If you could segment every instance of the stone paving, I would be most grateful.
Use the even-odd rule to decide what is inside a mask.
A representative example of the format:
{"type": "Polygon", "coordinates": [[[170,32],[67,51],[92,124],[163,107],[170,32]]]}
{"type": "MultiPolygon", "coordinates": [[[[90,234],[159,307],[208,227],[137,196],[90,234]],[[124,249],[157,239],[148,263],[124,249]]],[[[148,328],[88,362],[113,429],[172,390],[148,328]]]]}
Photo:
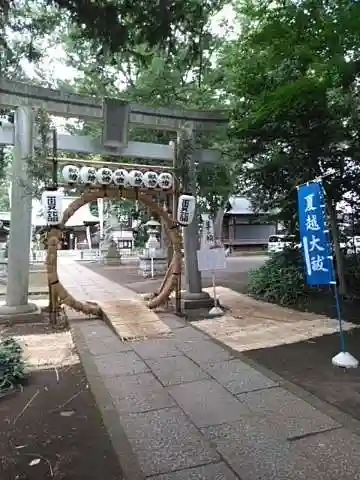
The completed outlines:
{"type": "MultiPolygon", "coordinates": [[[[100,320],[72,321],[72,332],[91,387],[99,406],[128,480],[148,479],[159,480],[360,480],[360,438],[349,431],[340,423],[288,391],[281,382],[276,382],[238,358],[234,358],[231,351],[216,344],[205,334],[172,315],[163,313],[160,318],[172,331],[167,337],[124,343],[100,320]]],[[[100,279],[90,276],[87,281],[94,283],[100,279]]],[[[109,287],[103,280],[101,291],[109,287]]],[[[76,283],[75,274],[73,269],[72,281],[76,283]]]]}

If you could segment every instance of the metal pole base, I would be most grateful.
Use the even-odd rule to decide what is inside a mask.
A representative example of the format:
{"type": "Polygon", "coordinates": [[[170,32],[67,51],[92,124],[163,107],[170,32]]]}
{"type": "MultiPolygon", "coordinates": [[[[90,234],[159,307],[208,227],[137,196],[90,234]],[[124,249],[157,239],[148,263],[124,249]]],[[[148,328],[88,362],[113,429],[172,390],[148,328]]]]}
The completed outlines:
{"type": "Polygon", "coordinates": [[[359,365],[359,361],[353,356],[350,353],[346,352],[340,352],[332,358],[332,364],[335,366],[348,369],[349,368],[357,368],[359,365]]]}
{"type": "Polygon", "coordinates": [[[223,315],[224,313],[223,311],[220,307],[216,306],[215,306],[209,311],[208,316],[211,317],[218,317],[223,315]]]}

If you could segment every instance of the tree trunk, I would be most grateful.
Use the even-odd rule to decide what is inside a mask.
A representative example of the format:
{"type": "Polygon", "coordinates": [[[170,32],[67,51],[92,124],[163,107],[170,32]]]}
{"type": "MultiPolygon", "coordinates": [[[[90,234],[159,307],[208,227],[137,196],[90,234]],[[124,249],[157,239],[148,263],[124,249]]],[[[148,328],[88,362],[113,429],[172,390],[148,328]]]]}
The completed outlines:
{"type": "Polygon", "coordinates": [[[346,285],[344,268],[343,255],[340,246],[339,233],[337,225],[336,216],[336,208],[329,199],[328,204],[329,224],[334,246],[335,254],[335,261],[336,269],[338,280],[339,293],[342,295],[346,295],[346,285]]]}

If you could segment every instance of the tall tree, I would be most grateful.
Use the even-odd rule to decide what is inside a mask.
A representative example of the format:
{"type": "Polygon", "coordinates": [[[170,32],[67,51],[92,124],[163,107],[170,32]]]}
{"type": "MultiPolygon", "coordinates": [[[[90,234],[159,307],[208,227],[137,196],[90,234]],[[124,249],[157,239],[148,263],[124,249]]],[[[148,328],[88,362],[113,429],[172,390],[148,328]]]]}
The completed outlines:
{"type": "MultiPolygon", "coordinates": [[[[223,108],[224,91],[218,86],[221,75],[215,67],[216,53],[223,39],[211,33],[210,20],[224,5],[224,0],[176,0],[160,3],[152,1],[131,4],[127,1],[95,2],[79,1],[15,0],[7,16],[7,28],[16,34],[17,49],[30,61],[37,62],[44,48],[44,37],[49,43],[62,42],[67,53],[69,64],[79,70],[79,75],[71,84],[58,82],[59,87],[85,94],[114,96],[154,106],[168,105],[187,108],[223,108]]],[[[200,194],[206,198],[204,204],[209,205],[211,212],[226,202],[231,189],[229,164],[220,166],[204,166],[199,169],[200,194]]],[[[131,139],[167,143],[174,138],[168,132],[131,129],[131,139]]],[[[204,146],[223,146],[225,137],[201,140],[204,146]]],[[[88,124],[81,129],[85,133],[98,133],[98,128],[88,124]]],[[[8,46],[12,44],[9,37],[8,46]]]]}
{"type": "Polygon", "coordinates": [[[222,61],[223,68],[228,79],[230,93],[235,97],[232,124],[233,143],[239,159],[238,165],[243,185],[257,207],[266,210],[277,209],[289,220],[294,220],[296,213],[296,186],[315,177],[324,175],[332,230],[337,252],[338,270],[341,271],[341,257],[337,238],[335,213],[337,204],[348,191],[358,192],[359,186],[355,179],[359,172],[360,146],[357,131],[359,123],[359,91],[358,86],[359,66],[358,47],[360,43],[360,4],[349,0],[335,1],[324,1],[306,0],[297,3],[287,0],[277,3],[263,3],[249,0],[244,8],[239,8],[239,13],[247,20],[240,38],[225,46],[222,61]]]}
{"type": "Polygon", "coordinates": [[[26,13],[27,17],[23,16],[22,30],[33,33],[40,29],[49,31],[60,23],[66,21],[74,27],[72,33],[74,37],[88,42],[98,58],[116,53],[131,53],[141,58],[141,45],[159,49],[170,55],[177,51],[177,44],[180,37],[186,42],[188,50],[197,56],[199,38],[203,26],[214,13],[218,11],[225,2],[220,0],[141,0],[135,3],[128,0],[95,0],[90,2],[86,0],[1,0],[0,5],[0,12],[2,23],[8,22],[20,12],[26,13]],[[197,31],[198,36],[194,35],[197,31]]]}
{"type": "MultiPolygon", "coordinates": [[[[222,84],[218,83],[222,76],[216,66],[216,53],[223,39],[211,33],[208,14],[204,14],[196,29],[191,30],[186,37],[179,37],[175,50],[168,52],[159,47],[152,48],[148,45],[140,45],[136,52],[114,53],[102,56],[101,63],[92,50],[93,44],[82,41],[72,35],[66,35],[64,42],[70,65],[80,69],[79,75],[73,82],[73,88],[81,93],[113,96],[148,105],[187,108],[224,109],[222,84]],[[196,52],[188,46],[198,44],[196,52]]],[[[211,214],[225,204],[234,185],[228,156],[224,156],[222,165],[211,166],[211,165],[200,166],[198,171],[199,187],[199,195],[204,198],[203,205],[209,207],[211,214]]],[[[174,135],[164,131],[147,131],[143,129],[130,129],[130,139],[168,144],[170,140],[175,140],[174,135]]],[[[226,132],[218,135],[199,137],[199,146],[223,148],[226,141],[226,132]]]]}

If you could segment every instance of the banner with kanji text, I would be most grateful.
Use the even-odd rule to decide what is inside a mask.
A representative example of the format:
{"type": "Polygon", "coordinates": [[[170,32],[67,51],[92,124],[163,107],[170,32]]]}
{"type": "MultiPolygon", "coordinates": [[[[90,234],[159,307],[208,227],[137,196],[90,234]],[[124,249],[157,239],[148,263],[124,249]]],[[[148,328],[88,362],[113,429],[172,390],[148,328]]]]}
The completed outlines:
{"type": "Polygon", "coordinates": [[[321,181],[313,181],[298,187],[298,203],[301,245],[306,267],[306,276],[308,285],[313,286],[334,284],[332,249],[326,219],[325,195],[321,181]]]}

